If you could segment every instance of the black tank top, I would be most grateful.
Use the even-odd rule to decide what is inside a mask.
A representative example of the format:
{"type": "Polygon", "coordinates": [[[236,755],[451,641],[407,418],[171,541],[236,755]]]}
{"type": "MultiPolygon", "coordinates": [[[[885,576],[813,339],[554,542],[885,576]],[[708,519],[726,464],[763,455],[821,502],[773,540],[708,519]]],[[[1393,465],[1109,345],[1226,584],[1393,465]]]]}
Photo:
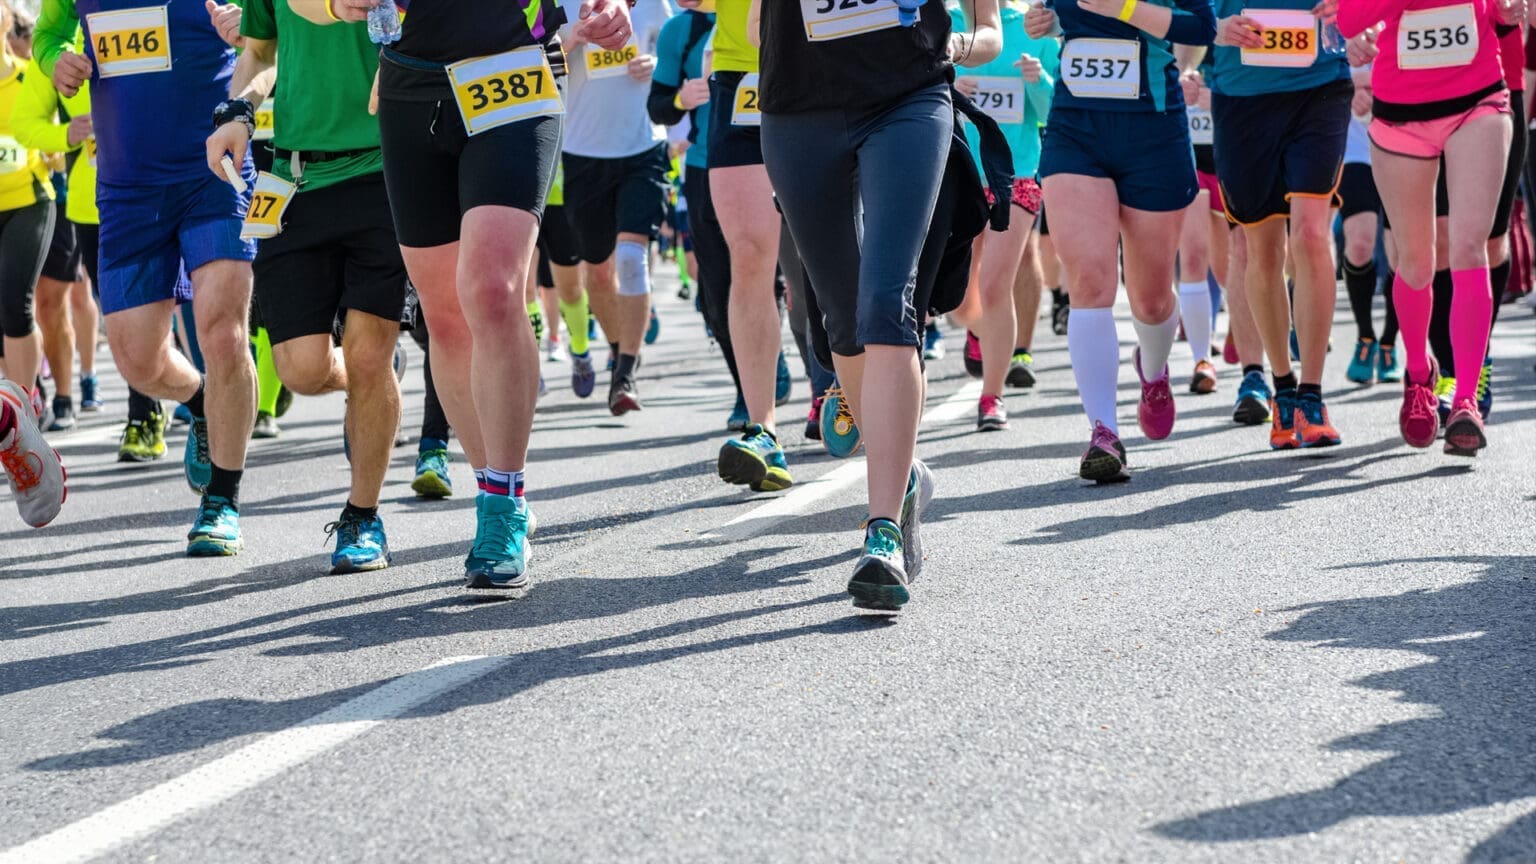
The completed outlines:
{"type": "Polygon", "coordinates": [[[469,58],[494,54],[549,41],[564,21],[564,13],[557,0],[396,0],[397,5],[406,12],[401,39],[392,48],[400,54],[424,61],[450,63],[469,58]]]}
{"type": "Polygon", "coordinates": [[[907,94],[942,81],[951,74],[946,52],[952,24],[942,0],[929,0],[921,7],[919,21],[912,27],[896,26],[811,42],[802,7],[812,12],[812,31],[831,37],[863,16],[894,14],[895,0],[764,0],[761,7],[762,31],[760,87],[762,110],[767,113],[788,113],[828,109],[869,110],[892,104],[907,94]]]}

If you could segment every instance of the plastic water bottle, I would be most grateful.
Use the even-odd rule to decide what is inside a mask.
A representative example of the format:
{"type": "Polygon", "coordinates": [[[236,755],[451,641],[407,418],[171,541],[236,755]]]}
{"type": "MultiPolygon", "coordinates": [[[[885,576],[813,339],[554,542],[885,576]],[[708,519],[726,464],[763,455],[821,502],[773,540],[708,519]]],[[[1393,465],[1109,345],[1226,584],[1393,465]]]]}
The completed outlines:
{"type": "Polygon", "coordinates": [[[900,25],[904,27],[911,27],[915,25],[918,11],[924,4],[926,0],[896,0],[900,25]]]}
{"type": "Polygon", "coordinates": [[[370,40],[375,44],[390,44],[399,40],[401,33],[401,25],[399,12],[394,0],[383,0],[368,12],[367,23],[370,40]]]}
{"type": "Polygon", "coordinates": [[[1347,54],[1347,41],[1338,28],[1334,17],[1322,21],[1319,34],[1320,47],[1325,54],[1339,56],[1347,54]]]}

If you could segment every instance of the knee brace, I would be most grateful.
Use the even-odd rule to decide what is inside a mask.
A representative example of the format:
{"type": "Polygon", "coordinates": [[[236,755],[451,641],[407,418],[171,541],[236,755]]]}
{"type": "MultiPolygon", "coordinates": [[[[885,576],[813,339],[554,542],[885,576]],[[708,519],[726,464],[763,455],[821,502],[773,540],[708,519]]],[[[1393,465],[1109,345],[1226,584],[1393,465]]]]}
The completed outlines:
{"type": "Polygon", "coordinates": [[[618,295],[623,296],[644,296],[650,293],[650,286],[648,272],[648,251],[646,245],[630,241],[618,241],[615,253],[615,267],[618,279],[618,295]]]}

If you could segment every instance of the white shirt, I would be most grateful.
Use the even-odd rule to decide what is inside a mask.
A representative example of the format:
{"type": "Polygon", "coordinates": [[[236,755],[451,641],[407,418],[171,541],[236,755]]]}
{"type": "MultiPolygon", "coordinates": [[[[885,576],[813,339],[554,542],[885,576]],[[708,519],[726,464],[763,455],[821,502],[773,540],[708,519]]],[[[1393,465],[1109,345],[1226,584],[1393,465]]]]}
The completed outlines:
{"type": "MultiPolygon", "coordinates": [[[[624,158],[645,152],[667,138],[665,130],[651,122],[647,109],[650,81],[636,81],[627,74],[596,78],[589,77],[587,70],[588,45],[584,44],[568,55],[569,74],[566,83],[563,152],[593,158],[624,158]]],[[[641,55],[654,55],[661,27],[677,11],[670,0],[638,0],[631,12],[633,39],[641,55]]],[[[580,0],[562,0],[570,21],[576,21],[580,0]]],[[[568,24],[559,33],[567,45],[573,37],[573,24],[568,24]]]]}

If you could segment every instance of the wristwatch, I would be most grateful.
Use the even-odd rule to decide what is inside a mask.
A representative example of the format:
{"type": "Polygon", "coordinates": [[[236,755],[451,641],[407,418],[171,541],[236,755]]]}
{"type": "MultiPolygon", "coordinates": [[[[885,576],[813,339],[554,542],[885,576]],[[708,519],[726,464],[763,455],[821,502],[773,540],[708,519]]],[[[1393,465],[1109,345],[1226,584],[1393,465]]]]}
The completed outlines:
{"type": "Polygon", "coordinates": [[[246,126],[249,137],[254,137],[255,129],[255,108],[249,100],[243,99],[230,99],[219,104],[215,109],[213,115],[213,124],[216,129],[230,122],[241,122],[246,126]]]}

